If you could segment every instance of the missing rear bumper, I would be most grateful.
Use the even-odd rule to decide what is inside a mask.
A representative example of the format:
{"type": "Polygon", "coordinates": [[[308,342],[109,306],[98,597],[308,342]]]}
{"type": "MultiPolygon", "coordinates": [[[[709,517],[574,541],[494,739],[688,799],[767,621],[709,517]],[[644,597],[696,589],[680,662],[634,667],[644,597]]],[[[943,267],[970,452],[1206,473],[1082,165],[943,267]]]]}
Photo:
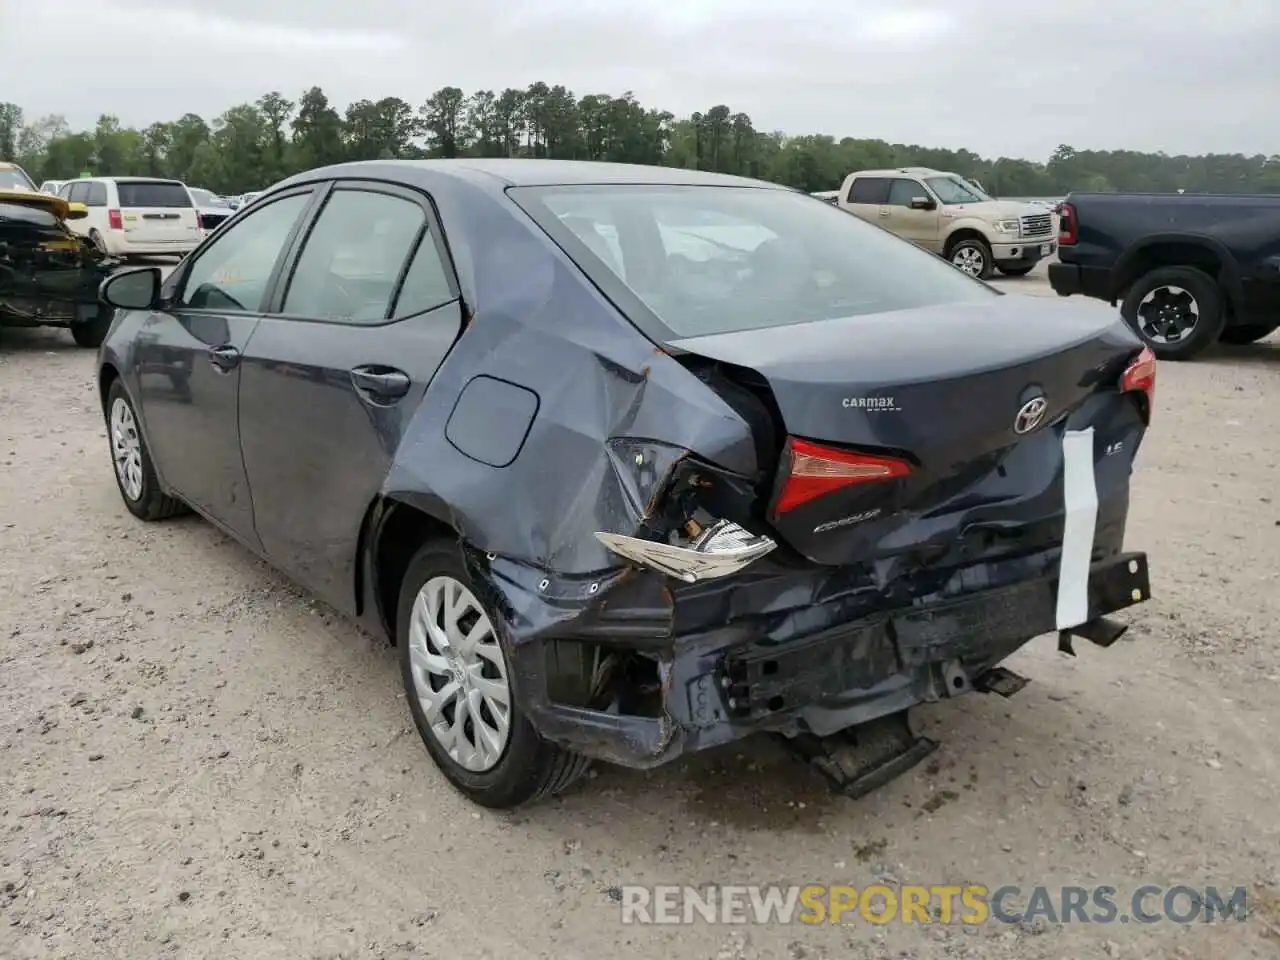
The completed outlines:
{"type": "MultiPolygon", "coordinates": [[[[760,731],[822,738],[905,710],[917,704],[978,689],[1017,692],[990,671],[1033,637],[1056,632],[1057,578],[1050,576],[863,617],[783,642],[770,641],[759,619],[673,639],[665,650],[645,649],[655,666],[655,710],[645,717],[621,709],[597,710],[554,703],[546,694],[547,674],[540,641],[524,645],[517,651],[529,713],[541,736],[586,754],[628,767],[652,768],[688,752],[727,743],[760,731]]],[[[1146,600],[1150,594],[1146,554],[1128,553],[1091,565],[1088,587],[1090,622],[1146,600]]],[[[819,605],[810,609],[813,622],[820,622],[824,610],[819,605]]]]}

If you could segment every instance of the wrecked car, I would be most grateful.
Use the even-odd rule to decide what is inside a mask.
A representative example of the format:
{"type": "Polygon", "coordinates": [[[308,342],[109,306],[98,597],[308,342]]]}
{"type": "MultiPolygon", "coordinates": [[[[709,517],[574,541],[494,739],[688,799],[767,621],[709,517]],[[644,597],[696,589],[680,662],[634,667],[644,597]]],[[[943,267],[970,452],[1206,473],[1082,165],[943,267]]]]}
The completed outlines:
{"type": "Polygon", "coordinates": [[[68,328],[78,346],[99,347],[110,323],[110,309],[100,303],[97,292],[116,262],[101,255],[92,245],[71,231],[66,222],[85,217],[87,208],[34,190],[0,190],[0,327],[26,327],[49,326],[68,328]]]}
{"type": "Polygon", "coordinates": [[[1131,469],[1152,412],[1155,360],[1108,308],[1006,296],[908,243],[795,191],[757,181],[685,170],[563,161],[461,160],[359,162],[304,172],[273,187],[163,280],[153,266],[118,273],[101,290],[119,312],[100,353],[99,386],[117,484],[127,510],[147,521],[193,509],[311,591],[397,645],[410,714],[443,775],[477,804],[507,808],[564,789],[595,759],[642,769],[758,732],[779,733],[854,794],[917,761],[927,744],[903,726],[869,762],[845,763],[838,748],[922,702],[978,690],[1011,693],[1020,680],[1000,663],[1035,636],[1056,633],[1064,651],[1079,636],[1108,647],[1125,628],[1108,615],[1147,599],[1147,556],[1123,550],[1131,469]]]}

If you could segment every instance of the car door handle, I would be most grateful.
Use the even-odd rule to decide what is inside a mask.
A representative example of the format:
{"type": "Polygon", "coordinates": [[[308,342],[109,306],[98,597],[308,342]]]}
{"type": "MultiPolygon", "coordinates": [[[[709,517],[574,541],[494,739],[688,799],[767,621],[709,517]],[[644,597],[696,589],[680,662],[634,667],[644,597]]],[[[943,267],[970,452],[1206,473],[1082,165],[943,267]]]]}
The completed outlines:
{"type": "Polygon", "coordinates": [[[238,366],[242,357],[240,351],[232,345],[226,344],[209,349],[209,358],[212,365],[217,369],[223,372],[228,372],[238,366]]]}
{"type": "Polygon", "coordinates": [[[882,208],[879,212],[879,216],[886,218],[891,215],[891,211],[882,208]]]}
{"type": "Polygon", "coordinates": [[[406,373],[392,368],[369,366],[353,368],[350,372],[351,379],[355,388],[377,402],[384,403],[400,399],[407,394],[411,386],[411,379],[406,373]]]}

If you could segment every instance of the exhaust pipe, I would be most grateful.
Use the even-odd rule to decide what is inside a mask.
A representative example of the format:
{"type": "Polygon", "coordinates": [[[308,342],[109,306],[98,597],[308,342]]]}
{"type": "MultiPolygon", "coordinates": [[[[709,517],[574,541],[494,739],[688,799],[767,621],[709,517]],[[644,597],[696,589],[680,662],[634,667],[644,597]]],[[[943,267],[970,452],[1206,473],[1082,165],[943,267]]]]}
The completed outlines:
{"type": "Polygon", "coordinates": [[[1122,637],[1128,629],[1128,625],[1103,616],[1091,620],[1072,628],[1066,632],[1078,636],[1104,648],[1109,647],[1122,637]]]}

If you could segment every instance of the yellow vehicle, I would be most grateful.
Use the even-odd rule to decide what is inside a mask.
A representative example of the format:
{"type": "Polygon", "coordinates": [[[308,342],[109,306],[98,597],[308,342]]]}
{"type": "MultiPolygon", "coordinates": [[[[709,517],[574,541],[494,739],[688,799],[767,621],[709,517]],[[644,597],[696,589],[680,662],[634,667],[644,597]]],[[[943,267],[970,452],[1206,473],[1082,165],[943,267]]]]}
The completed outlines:
{"type": "Polygon", "coordinates": [[[0,190],[0,327],[56,326],[69,329],[77,345],[92,347],[99,346],[109,327],[112,311],[98,300],[98,290],[117,262],[102,255],[91,243],[72,232],[67,222],[86,217],[88,212],[82,204],[70,204],[61,198],[36,192],[32,189],[0,190]]]}

